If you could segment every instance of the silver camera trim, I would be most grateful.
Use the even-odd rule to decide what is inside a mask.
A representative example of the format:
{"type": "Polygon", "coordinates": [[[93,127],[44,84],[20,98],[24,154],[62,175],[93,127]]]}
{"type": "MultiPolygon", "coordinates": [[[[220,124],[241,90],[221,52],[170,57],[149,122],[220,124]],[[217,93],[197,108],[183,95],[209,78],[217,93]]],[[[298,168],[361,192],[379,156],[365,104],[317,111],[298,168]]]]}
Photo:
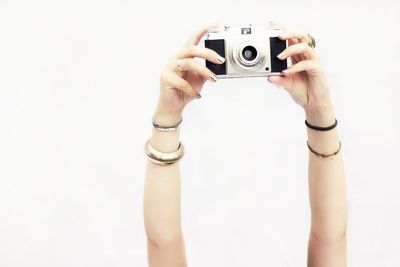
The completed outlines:
{"type": "Polygon", "coordinates": [[[245,25],[223,26],[216,29],[209,30],[206,34],[206,40],[212,40],[225,39],[226,74],[222,75],[215,75],[219,78],[233,78],[256,77],[264,77],[274,75],[281,75],[281,72],[271,72],[271,60],[268,55],[268,51],[270,51],[270,43],[268,42],[263,43],[262,41],[272,37],[277,37],[282,33],[282,29],[270,28],[263,26],[254,26],[250,24],[245,25]],[[258,56],[260,57],[255,65],[247,66],[239,61],[238,56],[238,51],[242,51],[243,48],[250,45],[256,48],[258,56]],[[244,28],[252,28],[252,34],[242,36],[241,29],[244,28]],[[246,39],[243,41],[239,39],[246,39]]]}

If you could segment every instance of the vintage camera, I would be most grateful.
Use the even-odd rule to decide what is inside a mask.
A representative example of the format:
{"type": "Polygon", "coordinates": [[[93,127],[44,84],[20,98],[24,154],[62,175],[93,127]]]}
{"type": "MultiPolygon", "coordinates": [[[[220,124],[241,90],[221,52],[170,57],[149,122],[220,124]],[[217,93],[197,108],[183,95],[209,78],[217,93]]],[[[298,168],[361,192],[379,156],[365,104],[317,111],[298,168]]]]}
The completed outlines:
{"type": "Polygon", "coordinates": [[[280,53],[287,47],[286,41],[281,40],[277,37],[283,30],[263,27],[257,27],[250,25],[245,26],[225,26],[222,28],[214,29],[207,32],[205,42],[205,47],[213,50],[226,59],[225,64],[215,64],[206,60],[206,67],[210,69],[219,78],[228,78],[253,77],[275,75],[280,75],[282,70],[287,69],[287,60],[281,60],[276,56],[280,53]]]}

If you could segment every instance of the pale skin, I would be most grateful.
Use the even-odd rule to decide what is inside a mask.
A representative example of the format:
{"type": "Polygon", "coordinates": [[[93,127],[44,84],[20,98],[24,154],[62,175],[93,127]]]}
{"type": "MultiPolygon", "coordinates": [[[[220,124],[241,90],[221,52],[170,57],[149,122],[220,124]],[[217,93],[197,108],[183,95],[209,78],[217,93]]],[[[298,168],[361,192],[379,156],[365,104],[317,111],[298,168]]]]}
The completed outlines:
{"type": "MultiPolygon", "coordinates": [[[[320,158],[309,151],[308,171],[309,197],[311,212],[311,221],[308,251],[308,267],[346,267],[346,250],[347,208],[346,181],[341,152],[329,158],[320,158]]],[[[184,240],[181,226],[180,197],[180,171],[179,162],[166,166],[158,165],[148,160],[145,176],[144,207],[144,219],[148,245],[148,259],[150,267],[187,267],[184,240]]],[[[324,71],[320,61],[314,50],[307,43],[307,34],[294,30],[284,30],[279,38],[288,41],[288,47],[278,57],[282,59],[290,58],[293,64],[279,76],[269,76],[266,81],[286,90],[295,102],[303,108],[307,121],[314,126],[326,127],[334,123],[335,115],[324,71]]],[[[173,125],[180,121],[184,109],[187,104],[199,97],[204,84],[208,81],[214,82],[213,73],[192,58],[206,59],[221,64],[221,59],[214,51],[198,47],[199,42],[207,30],[217,26],[211,25],[202,29],[193,35],[179,54],[171,58],[161,76],[160,83],[160,97],[152,120],[161,125],[173,125]]],[[[339,148],[338,128],[323,132],[307,128],[308,143],[313,149],[324,154],[331,154],[339,148]]],[[[165,152],[175,151],[178,147],[180,139],[180,132],[161,132],[153,129],[150,143],[155,149],[165,152]]]]}

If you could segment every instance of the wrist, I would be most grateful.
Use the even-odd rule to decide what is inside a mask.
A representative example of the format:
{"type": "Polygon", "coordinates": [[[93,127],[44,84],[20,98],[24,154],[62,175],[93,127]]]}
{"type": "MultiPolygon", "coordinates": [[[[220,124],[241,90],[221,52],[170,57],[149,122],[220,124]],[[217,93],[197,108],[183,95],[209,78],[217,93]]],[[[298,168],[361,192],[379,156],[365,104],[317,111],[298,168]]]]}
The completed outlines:
{"type": "Polygon", "coordinates": [[[332,105],[330,104],[326,104],[328,105],[323,105],[316,107],[317,106],[311,107],[306,107],[305,109],[306,121],[312,125],[320,127],[327,127],[335,123],[335,118],[336,120],[334,109],[332,105]]]}
{"type": "Polygon", "coordinates": [[[181,121],[182,119],[182,111],[174,111],[163,109],[162,107],[158,106],[157,107],[152,118],[153,122],[159,125],[164,126],[168,126],[175,125],[181,121]]]}

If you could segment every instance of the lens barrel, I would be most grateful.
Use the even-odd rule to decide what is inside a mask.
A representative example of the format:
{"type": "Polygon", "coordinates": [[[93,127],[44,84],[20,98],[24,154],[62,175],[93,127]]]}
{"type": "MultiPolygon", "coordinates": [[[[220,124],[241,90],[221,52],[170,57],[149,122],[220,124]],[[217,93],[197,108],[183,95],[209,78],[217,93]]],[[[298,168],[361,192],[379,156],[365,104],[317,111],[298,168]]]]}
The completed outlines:
{"type": "Polygon", "coordinates": [[[262,55],[253,44],[251,44],[247,43],[242,46],[238,46],[238,49],[235,49],[233,54],[235,62],[243,68],[247,68],[245,69],[251,68],[258,64],[261,59],[262,59],[262,55]]]}

